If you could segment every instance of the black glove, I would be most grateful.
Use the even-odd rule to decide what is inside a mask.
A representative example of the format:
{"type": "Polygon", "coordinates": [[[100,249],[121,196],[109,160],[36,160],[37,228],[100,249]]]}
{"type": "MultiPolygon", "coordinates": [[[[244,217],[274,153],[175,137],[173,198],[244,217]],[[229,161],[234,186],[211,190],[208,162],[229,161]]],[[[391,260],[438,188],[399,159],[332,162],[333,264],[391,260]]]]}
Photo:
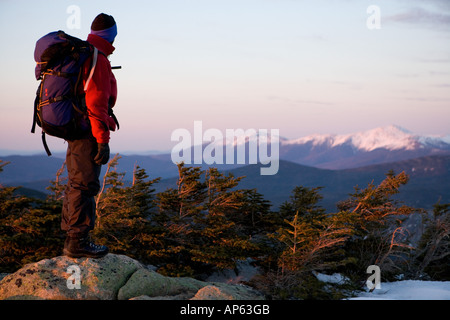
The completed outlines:
{"type": "Polygon", "coordinates": [[[94,159],[95,163],[99,165],[105,164],[108,162],[110,155],[109,143],[98,143],[98,150],[97,154],[94,159]]]}

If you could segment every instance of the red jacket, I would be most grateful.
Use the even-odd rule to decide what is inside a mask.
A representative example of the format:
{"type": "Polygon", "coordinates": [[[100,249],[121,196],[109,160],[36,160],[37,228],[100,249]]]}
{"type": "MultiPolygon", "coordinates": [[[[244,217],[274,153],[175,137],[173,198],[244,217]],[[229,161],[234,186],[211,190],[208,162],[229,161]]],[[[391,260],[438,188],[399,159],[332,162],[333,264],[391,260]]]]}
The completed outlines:
{"type": "MultiPolygon", "coordinates": [[[[115,49],[112,44],[97,35],[89,34],[87,40],[91,44],[99,51],[94,72],[92,77],[85,92],[87,111],[93,135],[96,139],[98,143],[108,143],[110,138],[110,130],[115,131],[115,122],[108,114],[108,107],[114,107],[117,97],[117,87],[116,80],[112,72],[110,63],[107,58],[115,49]]],[[[83,88],[89,76],[92,63],[92,57],[85,62],[84,67],[83,88]]]]}

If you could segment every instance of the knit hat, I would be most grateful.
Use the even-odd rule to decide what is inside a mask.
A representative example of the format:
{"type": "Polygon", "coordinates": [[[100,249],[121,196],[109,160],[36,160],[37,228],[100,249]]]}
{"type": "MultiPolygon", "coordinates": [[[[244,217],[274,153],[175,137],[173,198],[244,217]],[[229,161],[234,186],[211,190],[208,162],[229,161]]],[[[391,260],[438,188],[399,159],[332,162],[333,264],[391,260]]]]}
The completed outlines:
{"type": "Polygon", "coordinates": [[[91,27],[91,33],[101,37],[111,43],[113,42],[117,34],[117,26],[115,21],[113,17],[107,14],[101,13],[93,21],[91,27]]]}

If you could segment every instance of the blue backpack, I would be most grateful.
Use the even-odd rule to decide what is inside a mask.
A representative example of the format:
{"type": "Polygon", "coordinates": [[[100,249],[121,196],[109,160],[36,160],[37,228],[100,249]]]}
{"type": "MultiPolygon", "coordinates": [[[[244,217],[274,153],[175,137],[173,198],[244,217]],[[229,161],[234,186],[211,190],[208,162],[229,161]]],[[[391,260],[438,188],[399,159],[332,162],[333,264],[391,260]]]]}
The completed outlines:
{"type": "Polygon", "coordinates": [[[93,56],[93,61],[86,87],[92,76],[97,59],[98,50],[87,42],[67,34],[62,31],[56,31],[45,35],[36,42],[34,57],[37,64],[35,70],[36,79],[40,81],[35,100],[33,122],[31,132],[35,133],[35,124],[42,128],[42,139],[47,155],[51,155],[45,139],[46,134],[68,140],[78,139],[89,128],[86,124],[86,108],[83,94],[79,87],[82,82],[83,65],[88,58],[93,56]]]}

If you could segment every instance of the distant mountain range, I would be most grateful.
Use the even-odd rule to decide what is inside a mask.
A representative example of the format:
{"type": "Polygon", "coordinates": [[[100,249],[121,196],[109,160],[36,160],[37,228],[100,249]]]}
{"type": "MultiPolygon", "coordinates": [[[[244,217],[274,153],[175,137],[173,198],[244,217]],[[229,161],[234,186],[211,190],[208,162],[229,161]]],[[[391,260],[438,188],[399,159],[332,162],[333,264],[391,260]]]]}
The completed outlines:
{"type": "MultiPolygon", "coordinates": [[[[212,149],[218,150],[223,155],[222,162],[226,164],[227,152],[230,147],[234,149],[234,163],[236,163],[237,154],[245,148],[245,163],[250,164],[249,157],[250,150],[263,138],[267,139],[269,147],[272,142],[279,141],[279,155],[280,159],[304,165],[327,169],[343,169],[359,167],[375,164],[392,162],[425,156],[443,154],[450,154],[450,136],[441,137],[426,135],[416,135],[407,130],[395,125],[391,125],[362,132],[341,135],[333,134],[316,134],[296,139],[287,139],[280,136],[272,136],[269,132],[266,136],[262,137],[259,131],[250,132],[241,139],[225,138],[221,137],[216,141],[203,144],[203,160],[216,158],[216,154],[210,155],[212,149]]],[[[195,146],[186,152],[190,155],[190,162],[194,163],[195,146]]]]}
{"type": "MultiPolygon", "coordinates": [[[[345,198],[347,194],[352,192],[355,185],[363,187],[373,180],[377,183],[383,179],[385,173],[392,169],[397,172],[406,171],[411,177],[411,181],[404,189],[410,204],[419,205],[429,208],[437,201],[450,202],[450,136],[442,137],[416,135],[397,126],[390,126],[347,135],[318,134],[292,140],[279,137],[280,167],[278,173],[272,176],[260,176],[259,171],[261,165],[211,165],[222,170],[230,171],[239,176],[246,176],[238,186],[245,188],[256,188],[277,206],[282,202],[288,199],[291,191],[295,186],[300,185],[313,187],[322,186],[327,209],[332,210],[336,202],[345,198]]],[[[60,168],[64,160],[62,156],[28,155],[24,156],[4,156],[0,159],[11,162],[0,175],[0,183],[7,185],[20,185],[29,189],[45,192],[50,180],[54,179],[56,171],[60,168]]],[[[125,179],[130,180],[133,168],[136,164],[145,169],[151,178],[159,177],[163,179],[158,185],[158,189],[170,186],[177,174],[177,168],[172,162],[170,154],[154,154],[150,155],[122,155],[117,168],[119,172],[127,172],[125,179]]],[[[246,137],[245,142],[247,149],[249,141],[258,137],[246,137]]]]}
{"type": "Polygon", "coordinates": [[[416,135],[398,126],[393,125],[386,127],[373,129],[368,131],[345,135],[321,134],[312,135],[294,140],[281,140],[280,153],[280,158],[297,163],[321,168],[332,169],[343,169],[359,167],[375,164],[399,161],[409,159],[425,156],[450,153],[450,136],[442,137],[416,135]]]}

